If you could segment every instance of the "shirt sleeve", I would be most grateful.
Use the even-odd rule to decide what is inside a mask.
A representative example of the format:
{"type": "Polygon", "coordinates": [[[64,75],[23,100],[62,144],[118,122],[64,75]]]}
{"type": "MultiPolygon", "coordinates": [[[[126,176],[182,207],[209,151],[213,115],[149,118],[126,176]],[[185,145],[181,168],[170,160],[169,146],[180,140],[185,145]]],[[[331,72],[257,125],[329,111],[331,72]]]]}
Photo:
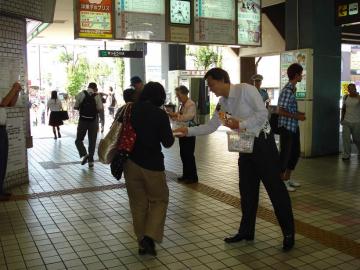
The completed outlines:
{"type": "Polygon", "coordinates": [[[80,105],[85,96],[84,92],[83,91],[81,92],[76,96],[75,101],[74,109],[79,110],[80,105]]]}
{"type": "Polygon", "coordinates": [[[103,104],[101,98],[101,96],[100,95],[96,95],[95,97],[96,105],[97,110],[99,111],[103,110],[103,104]]]}
{"type": "Polygon", "coordinates": [[[159,128],[160,134],[160,140],[162,145],[166,148],[168,148],[172,146],[175,140],[175,139],[172,132],[169,119],[167,115],[163,110],[161,113],[160,130],[159,128]]]}
{"type": "Polygon", "coordinates": [[[257,91],[253,91],[252,89],[246,89],[248,90],[244,92],[246,102],[253,112],[249,117],[239,123],[239,128],[244,129],[255,129],[262,128],[268,118],[268,111],[265,106],[261,96],[257,91]]]}
{"type": "Polygon", "coordinates": [[[185,107],[185,111],[182,115],[178,115],[177,120],[178,121],[184,121],[182,122],[193,120],[196,114],[196,107],[195,103],[192,102],[190,105],[185,107]]]}
{"type": "Polygon", "coordinates": [[[290,101],[291,96],[289,92],[284,90],[282,91],[281,91],[278,101],[278,106],[283,109],[287,111],[288,111],[288,108],[290,101]]]}
{"type": "Polygon", "coordinates": [[[219,118],[218,114],[219,113],[215,110],[212,117],[208,123],[206,124],[195,127],[188,128],[188,137],[202,135],[206,135],[212,133],[217,130],[218,127],[222,124],[219,118]]]}

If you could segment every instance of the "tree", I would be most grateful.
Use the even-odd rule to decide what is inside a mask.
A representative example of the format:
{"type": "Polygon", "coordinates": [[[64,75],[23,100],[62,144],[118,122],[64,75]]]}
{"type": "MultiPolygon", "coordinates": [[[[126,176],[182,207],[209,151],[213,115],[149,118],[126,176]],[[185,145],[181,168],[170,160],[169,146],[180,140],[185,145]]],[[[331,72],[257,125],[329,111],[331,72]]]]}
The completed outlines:
{"type": "Polygon", "coordinates": [[[118,85],[120,86],[120,89],[124,90],[124,86],[125,68],[125,64],[124,59],[120,58],[116,58],[115,62],[117,70],[118,85]]]}
{"type": "Polygon", "coordinates": [[[68,52],[66,47],[62,46],[65,51],[60,53],[59,58],[59,62],[66,64],[67,80],[68,78],[67,85],[67,93],[72,97],[76,96],[80,91],[84,84],[88,80],[89,68],[89,64],[86,58],[81,56],[82,55],[77,55],[76,60],[74,55],[68,52]]]}
{"type": "Polygon", "coordinates": [[[208,46],[200,46],[195,52],[195,53],[188,50],[187,54],[194,57],[195,66],[199,69],[208,70],[210,66],[214,66],[221,67],[222,57],[221,53],[218,52],[218,48],[217,47],[216,51],[208,46]]]}
{"type": "Polygon", "coordinates": [[[81,90],[81,89],[88,79],[89,69],[89,65],[87,59],[83,57],[79,57],[78,62],[68,73],[67,93],[71,96],[73,97],[77,95],[81,90]]]}

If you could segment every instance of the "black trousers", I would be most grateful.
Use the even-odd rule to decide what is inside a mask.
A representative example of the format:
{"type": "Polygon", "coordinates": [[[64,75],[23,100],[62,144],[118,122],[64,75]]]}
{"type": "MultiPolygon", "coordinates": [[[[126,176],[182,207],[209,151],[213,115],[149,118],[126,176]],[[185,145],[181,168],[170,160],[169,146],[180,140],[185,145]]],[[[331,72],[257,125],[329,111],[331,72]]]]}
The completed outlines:
{"type": "Polygon", "coordinates": [[[194,136],[192,137],[183,137],[179,138],[180,154],[183,166],[183,178],[185,179],[192,180],[196,180],[198,179],[195,158],[194,153],[195,149],[196,137],[194,136]]]}
{"type": "Polygon", "coordinates": [[[282,173],[286,171],[287,169],[290,170],[294,170],[298,161],[300,154],[300,132],[298,127],[296,133],[294,133],[288,130],[281,126],[280,131],[280,153],[281,171],[282,173]]]}
{"type": "Polygon", "coordinates": [[[240,154],[239,161],[239,186],[241,198],[242,219],[240,224],[239,233],[243,233],[249,236],[253,236],[255,232],[256,215],[258,206],[260,180],[262,181],[271,201],[279,224],[284,235],[295,233],[293,216],[290,198],[285,186],[283,182],[280,178],[280,165],[279,154],[275,142],[273,133],[266,135],[262,132],[257,139],[255,138],[253,153],[249,154],[240,154]]]}
{"type": "Polygon", "coordinates": [[[6,126],[0,125],[0,194],[4,192],[3,187],[6,175],[7,164],[8,156],[8,137],[6,129],[6,126]]]}

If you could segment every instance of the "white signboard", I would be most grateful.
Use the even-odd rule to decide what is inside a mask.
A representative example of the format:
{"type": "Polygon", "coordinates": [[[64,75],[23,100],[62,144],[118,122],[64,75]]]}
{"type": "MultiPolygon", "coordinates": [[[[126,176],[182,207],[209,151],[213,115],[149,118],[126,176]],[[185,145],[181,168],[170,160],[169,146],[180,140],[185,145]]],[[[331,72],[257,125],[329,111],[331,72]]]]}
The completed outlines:
{"type": "Polygon", "coordinates": [[[155,40],[160,41],[165,41],[165,0],[154,0],[150,1],[142,0],[120,0],[116,5],[116,38],[121,39],[155,40]]]}
{"type": "Polygon", "coordinates": [[[8,135],[9,143],[9,150],[7,166],[7,173],[17,171],[25,168],[26,164],[26,148],[24,132],[23,127],[23,119],[18,117],[14,118],[8,118],[6,127],[8,135]]]}
{"type": "Polygon", "coordinates": [[[195,27],[194,36],[194,41],[197,43],[228,44],[235,44],[236,39],[235,36],[235,0],[225,0],[221,1],[215,0],[195,0],[195,16],[194,29],[195,27]]]}
{"type": "Polygon", "coordinates": [[[261,0],[238,0],[238,43],[241,45],[248,45],[261,46],[261,0]]]}

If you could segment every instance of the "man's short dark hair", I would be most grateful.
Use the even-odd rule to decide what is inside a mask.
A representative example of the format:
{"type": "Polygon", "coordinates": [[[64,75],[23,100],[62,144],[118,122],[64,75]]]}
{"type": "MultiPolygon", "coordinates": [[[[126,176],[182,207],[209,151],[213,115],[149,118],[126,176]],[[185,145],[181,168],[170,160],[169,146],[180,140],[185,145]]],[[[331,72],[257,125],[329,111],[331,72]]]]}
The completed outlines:
{"type": "Polygon", "coordinates": [[[97,88],[97,84],[94,82],[90,82],[88,86],[88,88],[90,88],[94,90],[98,89],[97,88]]]}
{"type": "Polygon", "coordinates": [[[132,88],[128,88],[123,91],[123,98],[126,103],[131,102],[135,102],[135,99],[136,93],[135,89],[132,88]]]}
{"type": "Polygon", "coordinates": [[[287,73],[289,80],[293,80],[294,79],[296,75],[301,75],[302,71],[303,71],[303,67],[299,64],[298,63],[294,63],[290,65],[287,70],[287,73]]]}
{"type": "Polygon", "coordinates": [[[131,86],[135,86],[135,84],[140,83],[142,83],[142,79],[138,76],[134,76],[130,79],[131,85],[131,86]]]}
{"type": "Polygon", "coordinates": [[[181,93],[181,94],[186,95],[190,92],[189,91],[187,87],[183,85],[181,85],[177,87],[176,86],[175,91],[177,91],[181,93]]]}
{"type": "Polygon", "coordinates": [[[159,83],[157,82],[147,82],[149,83],[145,84],[144,88],[139,97],[139,101],[149,101],[154,105],[159,107],[163,105],[165,103],[166,95],[164,87],[159,83]]]}
{"type": "Polygon", "coordinates": [[[218,81],[224,81],[224,83],[230,83],[230,79],[228,73],[224,70],[220,68],[213,68],[208,71],[207,72],[204,77],[205,81],[209,76],[213,77],[211,78],[218,81]]]}

